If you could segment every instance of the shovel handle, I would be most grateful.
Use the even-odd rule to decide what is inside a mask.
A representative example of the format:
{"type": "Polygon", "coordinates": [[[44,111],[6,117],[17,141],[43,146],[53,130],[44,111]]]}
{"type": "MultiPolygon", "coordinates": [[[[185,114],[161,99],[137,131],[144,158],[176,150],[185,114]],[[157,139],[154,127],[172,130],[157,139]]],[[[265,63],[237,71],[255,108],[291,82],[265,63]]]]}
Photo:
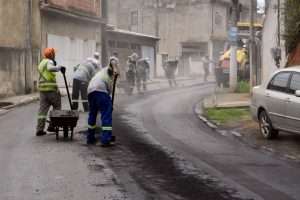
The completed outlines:
{"type": "Polygon", "coordinates": [[[114,105],[115,93],[116,86],[118,75],[117,73],[114,77],[113,84],[112,98],[112,105],[114,105]]]}
{"type": "Polygon", "coordinates": [[[72,103],[70,95],[68,86],[65,73],[62,73],[63,75],[64,80],[67,92],[69,102],[71,110],[73,109],[72,103]]]}

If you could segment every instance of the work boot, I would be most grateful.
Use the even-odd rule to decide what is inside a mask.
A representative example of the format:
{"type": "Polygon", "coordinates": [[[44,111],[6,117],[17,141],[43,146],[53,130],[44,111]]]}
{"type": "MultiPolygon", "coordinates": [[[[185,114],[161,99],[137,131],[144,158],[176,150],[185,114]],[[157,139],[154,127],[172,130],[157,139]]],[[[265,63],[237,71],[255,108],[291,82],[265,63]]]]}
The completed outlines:
{"type": "Polygon", "coordinates": [[[95,137],[95,134],[88,134],[87,137],[87,145],[95,145],[97,141],[95,137]]]}
{"type": "Polygon", "coordinates": [[[97,141],[96,142],[96,138],[95,140],[87,140],[87,145],[95,145],[97,141]]]}
{"type": "Polygon", "coordinates": [[[110,142],[115,142],[116,141],[116,137],[112,135],[111,138],[110,142]]]}
{"type": "Polygon", "coordinates": [[[111,143],[104,143],[106,144],[101,144],[101,147],[105,148],[113,146],[111,143]]]}
{"type": "Polygon", "coordinates": [[[37,131],[36,134],[36,136],[43,136],[47,134],[45,131],[37,131]]]}

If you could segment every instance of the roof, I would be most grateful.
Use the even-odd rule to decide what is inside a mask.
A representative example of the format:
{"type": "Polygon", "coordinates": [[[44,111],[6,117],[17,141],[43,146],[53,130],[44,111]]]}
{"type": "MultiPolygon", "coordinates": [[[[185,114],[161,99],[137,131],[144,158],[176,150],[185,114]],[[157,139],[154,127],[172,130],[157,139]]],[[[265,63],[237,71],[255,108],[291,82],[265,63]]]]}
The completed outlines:
{"type": "Polygon", "coordinates": [[[300,72],[300,65],[296,66],[295,66],[282,69],[279,69],[279,71],[293,71],[300,72]]]}
{"type": "Polygon", "coordinates": [[[159,40],[161,39],[155,36],[141,33],[129,31],[128,30],[113,28],[115,29],[109,29],[105,31],[110,32],[112,32],[122,34],[135,36],[148,38],[150,39],[159,40]]]}

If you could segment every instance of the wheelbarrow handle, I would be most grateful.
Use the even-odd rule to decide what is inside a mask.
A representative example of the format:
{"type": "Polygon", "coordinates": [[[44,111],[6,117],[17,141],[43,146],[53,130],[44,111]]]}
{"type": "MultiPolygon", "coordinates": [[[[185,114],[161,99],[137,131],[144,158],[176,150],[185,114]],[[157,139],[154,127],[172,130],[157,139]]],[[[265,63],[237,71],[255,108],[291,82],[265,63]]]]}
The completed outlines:
{"type": "Polygon", "coordinates": [[[67,92],[69,102],[71,110],[73,109],[72,103],[70,95],[68,86],[65,73],[62,72],[65,84],[67,92]]]}

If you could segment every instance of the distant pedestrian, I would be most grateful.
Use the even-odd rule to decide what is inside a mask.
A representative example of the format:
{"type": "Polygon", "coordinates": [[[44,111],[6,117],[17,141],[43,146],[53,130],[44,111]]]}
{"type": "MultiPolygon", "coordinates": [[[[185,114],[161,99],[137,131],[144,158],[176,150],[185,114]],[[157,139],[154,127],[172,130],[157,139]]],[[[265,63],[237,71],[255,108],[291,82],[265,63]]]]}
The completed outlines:
{"type": "Polygon", "coordinates": [[[100,66],[96,59],[92,58],[88,58],[84,63],[80,64],[77,69],[74,73],[73,80],[72,101],[73,103],[72,108],[75,110],[79,109],[78,108],[78,102],[82,102],[84,110],[84,112],[87,112],[89,108],[88,103],[87,94],[87,90],[89,82],[96,73],[96,72],[100,70],[99,67],[100,66]],[[79,100],[79,95],[81,95],[81,100],[79,100]]]}
{"type": "Polygon", "coordinates": [[[128,57],[127,66],[126,78],[128,85],[128,93],[130,96],[133,92],[135,85],[136,78],[137,64],[138,55],[135,53],[132,54],[132,55],[128,57]]]}
{"type": "Polygon", "coordinates": [[[147,59],[143,58],[139,60],[138,60],[137,64],[136,79],[137,89],[138,93],[141,93],[141,88],[143,85],[143,91],[144,93],[147,89],[147,83],[146,85],[147,79],[147,74],[149,70],[150,67],[148,62],[147,59]]]}
{"type": "Polygon", "coordinates": [[[168,79],[169,85],[170,87],[174,87],[178,85],[177,84],[175,77],[176,69],[177,71],[178,60],[168,60],[164,63],[163,68],[165,72],[166,78],[168,79]]]}
{"type": "MultiPolygon", "coordinates": [[[[39,83],[38,87],[40,94],[40,106],[38,116],[38,121],[37,125],[36,136],[42,136],[46,134],[44,130],[47,118],[48,112],[51,106],[56,110],[61,110],[61,96],[57,86],[56,77],[55,73],[60,71],[65,74],[66,68],[62,66],[58,66],[55,60],[55,50],[52,48],[46,48],[44,51],[44,59],[40,63],[38,67],[39,75],[39,83]]],[[[49,124],[48,131],[52,132],[54,127],[49,124]]]]}
{"type": "Polygon", "coordinates": [[[94,58],[93,62],[97,64],[99,69],[101,69],[102,68],[101,63],[100,57],[101,59],[101,57],[99,52],[95,52],[93,56],[93,60],[94,58]]]}
{"type": "Polygon", "coordinates": [[[117,52],[113,52],[112,57],[111,55],[110,59],[113,58],[116,62],[116,66],[119,71],[120,69],[120,65],[119,67],[120,63],[119,58],[119,54],[117,52]]]}

